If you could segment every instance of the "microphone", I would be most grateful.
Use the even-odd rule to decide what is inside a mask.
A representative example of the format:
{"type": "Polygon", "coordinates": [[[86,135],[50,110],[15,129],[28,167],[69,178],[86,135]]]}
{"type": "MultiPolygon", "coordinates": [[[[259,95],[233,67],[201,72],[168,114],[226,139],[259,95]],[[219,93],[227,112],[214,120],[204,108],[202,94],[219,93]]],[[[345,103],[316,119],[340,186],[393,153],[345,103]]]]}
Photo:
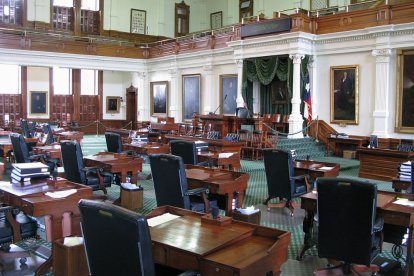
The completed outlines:
{"type": "Polygon", "coordinates": [[[214,113],[211,114],[215,114],[219,108],[220,108],[222,104],[223,103],[224,103],[227,98],[228,95],[226,93],[225,96],[222,103],[221,103],[220,103],[214,112],[214,113]]]}

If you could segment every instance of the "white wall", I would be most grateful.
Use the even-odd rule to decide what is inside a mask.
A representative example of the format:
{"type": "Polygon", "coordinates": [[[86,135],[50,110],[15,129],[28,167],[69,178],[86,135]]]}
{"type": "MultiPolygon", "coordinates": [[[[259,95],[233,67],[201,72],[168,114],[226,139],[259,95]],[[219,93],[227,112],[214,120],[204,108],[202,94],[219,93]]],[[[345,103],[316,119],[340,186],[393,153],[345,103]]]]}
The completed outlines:
{"type": "Polygon", "coordinates": [[[103,117],[104,120],[126,120],[126,89],[131,85],[132,81],[132,77],[131,73],[127,72],[111,71],[103,71],[103,99],[102,103],[103,117]],[[109,114],[105,112],[106,108],[106,99],[108,96],[117,97],[123,97],[120,106],[120,113],[109,113],[109,114]]]}
{"type": "Polygon", "coordinates": [[[50,115],[49,102],[49,67],[27,67],[27,113],[29,119],[50,119],[49,113],[50,115]],[[31,91],[42,92],[44,91],[47,92],[47,105],[46,103],[47,114],[43,115],[36,114],[30,115],[30,103],[31,103],[30,99],[31,91]]]}

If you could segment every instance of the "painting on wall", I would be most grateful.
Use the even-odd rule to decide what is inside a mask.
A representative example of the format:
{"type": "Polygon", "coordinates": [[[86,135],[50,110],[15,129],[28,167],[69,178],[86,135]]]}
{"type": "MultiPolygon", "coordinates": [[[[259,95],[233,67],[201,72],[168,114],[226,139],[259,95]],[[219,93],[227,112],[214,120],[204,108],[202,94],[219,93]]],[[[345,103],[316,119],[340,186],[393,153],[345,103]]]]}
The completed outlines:
{"type": "Polygon", "coordinates": [[[396,115],[396,120],[395,131],[405,133],[414,133],[414,65],[414,50],[407,50],[398,52],[398,61],[397,90],[396,115]]]}
{"type": "Polygon", "coordinates": [[[29,102],[30,110],[30,115],[48,115],[48,92],[46,91],[30,91],[30,104],[29,102]]]}
{"type": "Polygon", "coordinates": [[[358,103],[359,99],[358,94],[358,73],[359,65],[348,65],[346,66],[333,66],[330,70],[330,78],[331,90],[330,101],[331,123],[335,123],[343,125],[350,124],[358,124],[358,103]]]}
{"type": "Polygon", "coordinates": [[[218,11],[220,12],[211,13],[210,16],[211,29],[217,29],[222,27],[222,11],[218,11]]]}
{"type": "Polygon", "coordinates": [[[220,95],[221,101],[220,106],[222,107],[221,110],[221,114],[230,115],[235,115],[237,105],[236,101],[237,97],[237,82],[238,78],[237,75],[221,75],[220,78],[220,95]]]}
{"type": "Polygon", "coordinates": [[[107,96],[106,99],[106,113],[112,113],[112,114],[116,113],[120,113],[120,97],[107,96]]]}
{"type": "Polygon", "coordinates": [[[193,75],[182,75],[183,91],[183,120],[191,120],[195,113],[200,113],[200,108],[201,94],[200,90],[201,84],[201,74],[197,74],[193,75]]]}
{"type": "Polygon", "coordinates": [[[151,115],[154,116],[164,116],[164,117],[168,116],[168,82],[166,81],[161,81],[159,82],[152,82],[150,83],[151,89],[151,115]]]}

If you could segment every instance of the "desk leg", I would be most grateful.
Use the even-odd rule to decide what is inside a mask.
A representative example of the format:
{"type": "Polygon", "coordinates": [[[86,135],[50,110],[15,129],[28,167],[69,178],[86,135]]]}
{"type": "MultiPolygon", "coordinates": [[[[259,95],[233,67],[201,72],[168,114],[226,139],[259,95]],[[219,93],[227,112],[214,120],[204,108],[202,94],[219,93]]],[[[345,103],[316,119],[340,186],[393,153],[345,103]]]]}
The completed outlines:
{"type": "Polygon", "coordinates": [[[45,275],[45,273],[52,267],[53,259],[52,261],[52,256],[54,254],[51,254],[51,256],[42,264],[37,268],[35,272],[35,276],[41,276],[45,275]]]}
{"type": "Polygon", "coordinates": [[[413,253],[414,247],[413,233],[414,235],[413,228],[414,226],[412,225],[408,228],[409,230],[407,244],[407,248],[406,265],[404,273],[404,275],[408,276],[410,275],[414,275],[414,257],[413,253]]]}
{"type": "Polygon", "coordinates": [[[303,258],[304,253],[310,248],[315,245],[315,241],[313,238],[314,216],[314,212],[312,211],[306,211],[306,214],[304,218],[303,225],[303,230],[305,234],[304,237],[304,242],[299,251],[296,259],[300,262],[303,258]]]}

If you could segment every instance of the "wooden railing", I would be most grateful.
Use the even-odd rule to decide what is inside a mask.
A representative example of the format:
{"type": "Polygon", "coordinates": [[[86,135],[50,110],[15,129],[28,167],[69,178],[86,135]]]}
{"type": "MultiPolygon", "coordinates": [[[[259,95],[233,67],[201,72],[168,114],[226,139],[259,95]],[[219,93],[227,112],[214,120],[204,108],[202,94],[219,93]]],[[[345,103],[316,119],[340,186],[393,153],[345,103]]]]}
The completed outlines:
{"type": "MultiPolygon", "coordinates": [[[[214,30],[209,30],[190,34],[186,36],[168,40],[164,37],[132,34],[115,31],[103,31],[101,36],[74,36],[69,33],[60,33],[47,29],[40,31],[34,28],[18,29],[10,29],[0,28],[0,47],[4,48],[82,54],[145,59],[161,57],[227,47],[227,42],[240,40],[241,23],[214,30]]],[[[373,2],[379,3],[368,9],[350,11],[346,10],[321,16],[312,12],[301,9],[295,9],[289,15],[278,11],[274,16],[281,19],[290,18],[291,22],[290,33],[299,31],[320,34],[347,31],[390,24],[397,24],[414,22],[414,1],[399,1],[387,0],[382,2],[373,2]]],[[[265,24],[276,19],[260,20],[249,24],[265,24]]]]}
{"type": "MultiPolygon", "coordinates": [[[[328,136],[333,133],[336,133],[336,130],[323,120],[316,120],[318,121],[313,121],[313,123],[310,127],[308,131],[308,135],[314,138],[318,141],[322,141],[324,143],[328,146],[328,136]]],[[[329,148],[328,151],[332,150],[333,152],[334,148],[329,148]]]]}

